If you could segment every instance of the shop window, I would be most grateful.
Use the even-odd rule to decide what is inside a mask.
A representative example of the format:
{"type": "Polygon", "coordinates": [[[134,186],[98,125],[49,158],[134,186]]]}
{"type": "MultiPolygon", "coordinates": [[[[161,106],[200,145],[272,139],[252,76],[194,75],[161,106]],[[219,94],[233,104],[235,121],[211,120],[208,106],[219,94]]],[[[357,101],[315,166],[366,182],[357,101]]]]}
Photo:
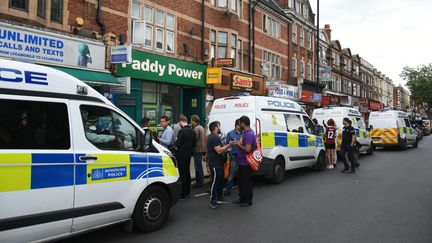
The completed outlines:
{"type": "Polygon", "coordinates": [[[0,99],[0,115],[3,119],[0,119],[0,149],[39,149],[66,150],[70,149],[70,131],[67,106],[63,103],[28,101],[8,100],[0,99]]]}
{"type": "Polygon", "coordinates": [[[51,18],[50,18],[52,22],[61,23],[62,23],[63,13],[63,0],[51,0],[51,18]]]}
{"type": "Polygon", "coordinates": [[[288,132],[296,132],[303,133],[304,131],[303,125],[301,120],[300,115],[290,114],[284,114],[285,119],[286,123],[286,127],[288,132]]]}
{"type": "Polygon", "coordinates": [[[12,8],[18,9],[21,10],[28,11],[29,3],[29,1],[27,0],[10,0],[9,3],[9,7],[12,8]]]}
{"type": "Polygon", "coordinates": [[[37,7],[37,16],[43,18],[47,17],[46,16],[46,0],[38,0],[37,7]]]}
{"type": "Polygon", "coordinates": [[[82,119],[85,135],[88,141],[98,148],[104,150],[135,151],[139,149],[140,143],[139,134],[134,126],[122,116],[115,112],[103,107],[85,105],[81,105],[80,108],[82,119]]]}

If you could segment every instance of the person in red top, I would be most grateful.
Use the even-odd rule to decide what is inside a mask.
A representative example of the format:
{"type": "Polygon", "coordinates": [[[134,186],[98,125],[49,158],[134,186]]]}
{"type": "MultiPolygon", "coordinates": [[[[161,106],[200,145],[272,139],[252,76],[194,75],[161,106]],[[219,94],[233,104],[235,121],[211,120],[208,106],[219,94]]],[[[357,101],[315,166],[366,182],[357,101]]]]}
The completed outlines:
{"type": "Polygon", "coordinates": [[[325,145],[327,156],[327,167],[328,169],[332,169],[334,168],[333,164],[334,164],[335,157],[334,159],[334,154],[336,147],[336,134],[337,130],[335,126],[335,123],[333,119],[328,119],[325,134],[325,145]]]}

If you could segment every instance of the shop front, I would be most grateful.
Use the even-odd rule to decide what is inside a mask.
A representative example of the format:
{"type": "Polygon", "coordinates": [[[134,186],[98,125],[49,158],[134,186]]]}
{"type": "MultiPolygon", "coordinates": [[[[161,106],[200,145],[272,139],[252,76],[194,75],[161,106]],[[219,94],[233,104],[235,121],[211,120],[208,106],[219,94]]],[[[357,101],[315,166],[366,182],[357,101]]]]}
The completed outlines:
{"type": "Polygon", "coordinates": [[[109,92],[110,87],[122,85],[105,68],[106,52],[106,47],[103,42],[67,35],[63,35],[45,30],[41,29],[29,28],[12,24],[0,22],[0,57],[14,60],[34,63],[51,67],[67,73],[85,82],[97,90],[102,93],[109,92]]]}
{"type": "Polygon", "coordinates": [[[266,82],[266,87],[268,94],[269,95],[267,96],[287,99],[295,101],[299,101],[299,90],[297,86],[289,85],[282,82],[275,81],[277,82],[271,81],[273,82],[266,82]]]}
{"type": "Polygon", "coordinates": [[[119,94],[115,95],[115,104],[139,123],[144,116],[150,118],[152,127],[158,125],[161,116],[168,116],[173,124],[177,119],[181,113],[190,118],[194,113],[203,118],[204,114],[205,74],[206,66],[204,65],[153,54],[136,50],[132,50],[132,63],[117,64],[118,70],[116,76],[130,78],[130,91],[125,94],[119,94]]]}

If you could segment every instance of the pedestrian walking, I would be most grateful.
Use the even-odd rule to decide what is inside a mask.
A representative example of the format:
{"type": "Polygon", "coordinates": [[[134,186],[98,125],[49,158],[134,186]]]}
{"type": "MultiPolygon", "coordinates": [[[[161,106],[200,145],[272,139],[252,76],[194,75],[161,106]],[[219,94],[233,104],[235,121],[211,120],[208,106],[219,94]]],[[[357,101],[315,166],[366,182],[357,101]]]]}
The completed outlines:
{"type": "MultiPolygon", "coordinates": [[[[228,154],[230,158],[230,160],[229,171],[227,180],[224,193],[224,196],[227,196],[231,194],[231,191],[234,183],[235,175],[237,170],[238,164],[237,160],[238,161],[237,157],[238,147],[234,145],[233,145],[230,150],[228,154]]],[[[226,144],[227,144],[233,141],[239,141],[241,140],[242,130],[240,124],[240,119],[235,120],[235,128],[228,133],[226,139],[226,144]]]]}
{"type": "Polygon", "coordinates": [[[213,180],[212,185],[210,191],[210,207],[214,209],[218,208],[222,203],[227,203],[224,199],[222,194],[223,190],[224,174],[224,166],[225,160],[223,154],[225,154],[231,146],[232,142],[224,146],[219,136],[221,132],[220,124],[216,121],[211,123],[210,123],[209,127],[211,134],[208,136],[207,147],[209,162],[213,175],[213,180]]]}
{"type": "Polygon", "coordinates": [[[179,118],[179,123],[181,127],[175,145],[176,150],[175,155],[177,160],[181,183],[182,185],[181,199],[185,199],[189,198],[191,184],[190,167],[190,163],[192,155],[196,145],[196,136],[194,130],[188,124],[187,118],[183,116],[179,118]]]}
{"type": "Polygon", "coordinates": [[[240,119],[240,126],[242,130],[242,135],[240,141],[234,141],[234,145],[238,146],[237,156],[238,160],[239,170],[239,199],[233,203],[238,204],[242,207],[247,207],[252,205],[253,191],[253,172],[252,168],[248,164],[246,156],[251,152],[255,150],[257,146],[256,141],[256,136],[254,132],[250,127],[250,119],[246,116],[242,116],[240,119]]]}
{"type": "Polygon", "coordinates": [[[351,126],[351,120],[348,118],[344,118],[343,120],[344,128],[343,126],[342,137],[342,159],[344,164],[344,168],[341,172],[355,173],[355,168],[357,164],[356,161],[355,151],[356,135],[355,129],[351,126]],[[348,159],[350,160],[351,168],[348,163],[348,159]]]}
{"type": "Polygon", "coordinates": [[[334,154],[336,147],[336,141],[335,141],[337,129],[336,129],[334,120],[330,118],[327,122],[327,124],[325,132],[325,145],[327,157],[327,168],[329,169],[333,169],[334,167],[335,161],[334,154]]]}
{"type": "Polygon", "coordinates": [[[204,175],[202,161],[203,163],[203,156],[206,151],[205,140],[205,133],[206,133],[204,129],[200,124],[200,119],[198,115],[192,115],[191,120],[192,126],[194,131],[196,135],[196,145],[194,151],[194,156],[193,154],[194,162],[196,183],[195,183],[194,187],[202,187],[204,184],[204,175]]]}
{"type": "Polygon", "coordinates": [[[172,145],[174,144],[173,137],[173,130],[169,124],[170,119],[166,116],[162,116],[160,120],[160,124],[163,128],[164,130],[162,134],[159,138],[159,140],[160,144],[169,149],[171,149],[172,145]]]}

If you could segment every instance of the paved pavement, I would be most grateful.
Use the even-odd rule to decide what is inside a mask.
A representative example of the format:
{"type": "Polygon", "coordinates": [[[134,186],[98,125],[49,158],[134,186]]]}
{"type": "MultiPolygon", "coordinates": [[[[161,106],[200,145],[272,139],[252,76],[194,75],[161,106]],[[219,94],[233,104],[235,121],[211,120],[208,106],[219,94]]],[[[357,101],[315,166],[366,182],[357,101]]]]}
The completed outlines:
{"type": "MultiPolygon", "coordinates": [[[[233,242],[414,242],[432,242],[432,136],[424,138],[420,143],[419,148],[402,151],[391,149],[376,151],[374,155],[361,157],[360,161],[361,165],[356,174],[340,173],[341,165],[335,170],[328,170],[321,172],[314,172],[308,169],[301,169],[288,172],[285,180],[282,184],[274,185],[261,178],[255,178],[254,205],[248,208],[240,208],[232,204],[227,204],[216,210],[209,209],[207,196],[193,197],[186,201],[180,201],[172,210],[168,221],[164,228],[151,234],[130,233],[123,231],[122,226],[115,226],[69,239],[63,242],[233,242]]],[[[200,194],[206,189],[193,190],[193,194],[200,194]]],[[[228,200],[236,200],[235,196],[229,196],[228,200]]]]}

